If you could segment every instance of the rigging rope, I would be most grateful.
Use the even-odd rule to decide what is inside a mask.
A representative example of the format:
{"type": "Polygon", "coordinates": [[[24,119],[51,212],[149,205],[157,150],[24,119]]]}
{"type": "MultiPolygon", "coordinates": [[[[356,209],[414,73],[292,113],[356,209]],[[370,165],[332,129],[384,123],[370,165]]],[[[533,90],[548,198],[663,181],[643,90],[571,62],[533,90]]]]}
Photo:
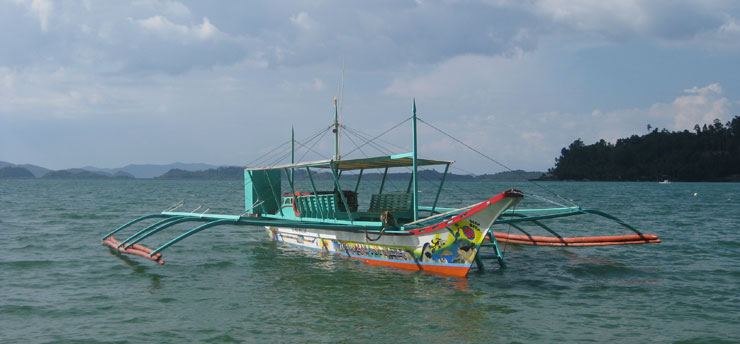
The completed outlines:
{"type": "Polygon", "coordinates": [[[427,122],[417,116],[418,120],[434,129],[458,143],[466,147],[474,152],[495,163],[513,173],[517,175],[523,179],[539,187],[557,197],[574,206],[578,206],[576,203],[563,197],[562,196],[546,187],[528,179],[520,173],[512,169],[500,162],[483,153],[460,140],[454,137],[446,132],[427,122]]]}
{"type": "MultiPolygon", "coordinates": [[[[388,129],[387,130],[371,139],[370,141],[373,141],[382,136],[393,130],[411,119],[411,117],[409,117],[404,120],[400,122],[394,126],[388,129]]],[[[351,153],[360,148],[361,147],[359,147],[347,153],[344,154],[346,155],[351,154],[351,153]]]]}
{"type": "MultiPolygon", "coordinates": [[[[360,147],[354,140],[351,135],[347,135],[346,137],[357,147],[364,157],[368,157],[368,156],[360,147]]],[[[352,134],[351,133],[350,129],[345,127],[345,130],[346,128],[348,134],[352,134]]]]}
{"type": "Polygon", "coordinates": [[[388,153],[392,151],[385,149],[381,146],[364,137],[357,132],[353,129],[344,127],[345,128],[349,134],[350,133],[357,136],[360,140],[364,141],[364,145],[356,145],[357,149],[350,151],[350,153],[345,154],[345,156],[356,150],[360,150],[362,152],[361,148],[365,145],[369,145],[384,155],[390,155],[392,154],[388,153]]]}
{"type": "MultiPolygon", "coordinates": [[[[359,130],[343,125],[343,128],[348,131],[346,132],[355,136],[378,151],[385,155],[390,155],[394,154],[391,149],[380,144],[381,142],[387,145],[393,146],[403,151],[407,151],[408,148],[397,145],[384,140],[376,139],[377,142],[373,142],[368,138],[370,135],[359,130]]],[[[546,203],[551,203],[561,207],[567,207],[567,206],[534,193],[526,192],[527,195],[546,203]]],[[[470,196],[475,197],[479,196],[478,188],[474,191],[459,184],[457,187],[458,192],[456,193],[462,192],[470,196]]],[[[460,171],[467,175],[475,176],[475,173],[456,166],[450,166],[450,170],[455,171],[460,171]]],[[[433,180],[427,177],[423,174],[419,174],[419,178],[424,181],[431,183],[438,183],[440,180],[433,180]]],[[[453,193],[446,189],[441,190],[441,193],[447,195],[453,195],[453,193]]],[[[349,134],[348,137],[356,147],[361,147],[354,141],[349,134]]],[[[388,184],[396,184],[393,179],[389,179],[388,184]]],[[[405,167],[407,171],[411,172],[411,167],[405,167]]],[[[367,155],[361,148],[359,150],[367,157],[367,155]]],[[[420,156],[423,158],[428,158],[424,156],[420,156]]]]}
{"type": "MultiPolygon", "coordinates": [[[[317,143],[321,141],[326,134],[327,134],[329,130],[328,129],[324,129],[321,133],[322,135],[309,147],[307,147],[307,151],[300,157],[298,161],[302,161],[305,156],[310,152],[313,152],[321,156],[321,154],[312,149],[314,148],[317,143]]],[[[307,145],[310,140],[306,142],[307,145]]]]}
{"type": "MultiPolygon", "coordinates": [[[[353,128],[345,128],[350,131],[368,144],[374,145],[378,149],[382,149],[389,152],[394,152],[390,149],[372,141],[369,137],[370,135],[353,128]]],[[[388,142],[380,139],[376,139],[376,141],[379,141],[389,145],[395,146],[396,148],[400,148],[402,152],[408,151],[408,148],[402,147],[388,142]]]]}
{"type": "Polygon", "coordinates": [[[290,140],[288,140],[280,144],[274,148],[246,164],[246,166],[251,166],[265,157],[270,154],[277,150],[282,146],[290,143],[290,140]]]}

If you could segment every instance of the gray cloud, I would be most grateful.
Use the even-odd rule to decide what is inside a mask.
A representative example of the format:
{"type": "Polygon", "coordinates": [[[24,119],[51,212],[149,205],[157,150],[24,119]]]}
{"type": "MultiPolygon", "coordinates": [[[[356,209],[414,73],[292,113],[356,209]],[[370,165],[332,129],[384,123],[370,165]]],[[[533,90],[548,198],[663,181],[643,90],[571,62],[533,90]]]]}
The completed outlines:
{"type": "Polygon", "coordinates": [[[490,2],[458,1],[393,1],[365,3],[345,2],[238,2],[223,6],[212,6],[197,2],[183,3],[172,1],[62,3],[40,2],[49,5],[34,9],[30,2],[2,3],[0,14],[4,52],[0,59],[0,65],[21,66],[47,63],[67,66],[82,65],[87,69],[111,72],[158,72],[177,74],[191,69],[238,63],[246,59],[267,61],[271,67],[298,66],[327,63],[335,65],[342,59],[352,61],[354,67],[367,70],[434,64],[456,56],[474,54],[493,56],[513,54],[535,50],[541,38],[561,34],[595,35],[616,40],[652,38],[669,42],[706,45],[713,40],[726,43],[740,37],[736,19],[739,6],[723,2],[652,1],[648,2],[618,1],[589,2],[548,0],[525,2],[503,0],[490,2]],[[214,36],[197,38],[204,26],[214,30],[214,36]],[[24,32],[22,38],[14,32],[24,32]]]}

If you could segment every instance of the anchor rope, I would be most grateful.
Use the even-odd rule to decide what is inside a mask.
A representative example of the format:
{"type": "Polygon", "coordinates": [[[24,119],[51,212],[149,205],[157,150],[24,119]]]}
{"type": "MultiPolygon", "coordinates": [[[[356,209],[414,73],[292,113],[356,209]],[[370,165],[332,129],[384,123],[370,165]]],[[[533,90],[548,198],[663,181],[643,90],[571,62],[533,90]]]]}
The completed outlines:
{"type": "Polygon", "coordinates": [[[371,239],[368,235],[368,231],[366,230],[364,231],[365,237],[367,241],[371,241],[373,242],[379,240],[383,235],[387,227],[385,226],[384,226],[379,233],[377,238],[373,239],[371,239]]]}
{"type": "Polygon", "coordinates": [[[474,148],[453,136],[431,124],[425,121],[417,116],[418,120],[453,140],[485,158],[495,163],[520,177],[524,180],[550,193],[556,197],[561,199],[566,202],[571,204],[574,206],[578,206],[576,203],[563,197],[557,193],[542,185],[526,178],[526,177],[519,172],[514,170],[510,168],[506,165],[498,161],[474,148]]]}
{"type": "Polygon", "coordinates": [[[522,192],[526,195],[539,200],[547,203],[551,203],[560,207],[569,207],[563,204],[539,195],[531,192],[522,192]]]}

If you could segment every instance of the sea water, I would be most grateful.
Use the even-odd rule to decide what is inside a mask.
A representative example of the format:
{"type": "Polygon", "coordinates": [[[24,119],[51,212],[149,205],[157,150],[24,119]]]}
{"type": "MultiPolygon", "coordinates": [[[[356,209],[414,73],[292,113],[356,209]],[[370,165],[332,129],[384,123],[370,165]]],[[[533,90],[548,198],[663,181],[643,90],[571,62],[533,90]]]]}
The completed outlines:
{"type": "MultiPolygon", "coordinates": [[[[210,228],[164,251],[165,266],[134,256],[122,256],[101,245],[102,236],[135,217],[160,211],[183,199],[188,210],[210,208],[209,213],[242,214],[244,209],[241,181],[184,181],[128,180],[106,181],[0,180],[0,343],[282,342],[415,342],[446,343],[479,342],[509,343],[596,342],[645,343],[651,342],[740,343],[740,184],[690,183],[604,183],[588,182],[498,183],[448,182],[439,204],[454,207],[479,201],[514,186],[524,190],[528,197],[519,207],[532,206],[539,195],[567,206],[566,198],[583,207],[603,209],[646,232],[660,235],[661,244],[571,248],[501,245],[509,268],[500,269],[495,261],[487,258],[483,272],[473,268],[464,280],[377,266],[269,241],[262,227],[226,226],[210,228]]],[[[629,234],[625,229],[593,216],[562,220],[553,227],[563,236],[629,234]]],[[[158,245],[192,227],[172,227],[151,240],[150,246],[158,245]]],[[[422,199],[433,202],[435,188],[422,188],[422,199]]],[[[516,227],[497,225],[495,231],[518,233],[516,227]]],[[[360,188],[360,200],[374,191],[360,188]]]]}

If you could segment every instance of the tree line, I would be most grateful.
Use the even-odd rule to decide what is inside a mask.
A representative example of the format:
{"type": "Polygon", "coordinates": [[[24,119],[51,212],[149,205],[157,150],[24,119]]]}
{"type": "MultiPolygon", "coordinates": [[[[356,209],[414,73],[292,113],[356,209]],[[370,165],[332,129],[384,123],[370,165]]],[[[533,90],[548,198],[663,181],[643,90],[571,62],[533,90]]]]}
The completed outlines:
{"type": "Polygon", "coordinates": [[[657,180],[690,181],[740,181],[740,115],[725,124],[716,118],[712,124],[695,125],[693,132],[688,130],[671,132],[666,129],[659,130],[648,125],[648,130],[654,129],[646,135],[632,135],[631,137],[618,139],[615,144],[602,140],[586,146],[580,138],[561,150],[561,154],[556,160],[555,166],[548,171],[554,177],[561,180],[630,181],[653,181],[657,180]]]}

